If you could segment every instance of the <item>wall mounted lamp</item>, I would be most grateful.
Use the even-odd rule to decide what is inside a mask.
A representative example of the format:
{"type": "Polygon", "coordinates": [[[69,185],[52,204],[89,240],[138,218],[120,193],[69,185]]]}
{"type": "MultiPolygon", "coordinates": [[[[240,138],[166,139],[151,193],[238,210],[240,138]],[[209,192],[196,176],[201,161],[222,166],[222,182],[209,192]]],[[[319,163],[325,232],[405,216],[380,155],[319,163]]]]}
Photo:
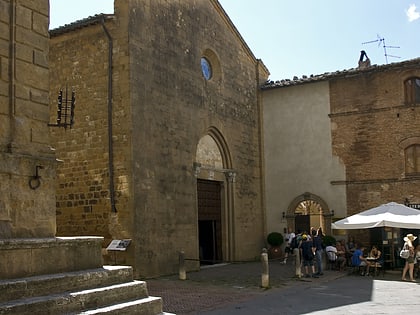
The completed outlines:
{"type": "Polygon", "coordinates": [[[285,219],[286,215],[285,216],[285,212],[282,212],[282,218],[285,219]]]}

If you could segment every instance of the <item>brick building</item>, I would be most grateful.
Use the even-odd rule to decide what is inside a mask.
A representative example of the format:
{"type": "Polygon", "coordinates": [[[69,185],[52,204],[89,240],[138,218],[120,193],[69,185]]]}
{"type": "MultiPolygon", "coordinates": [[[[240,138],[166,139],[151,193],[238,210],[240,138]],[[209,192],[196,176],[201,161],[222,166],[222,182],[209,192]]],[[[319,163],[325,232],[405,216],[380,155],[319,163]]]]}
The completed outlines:
{"type": "MultiPolygon", "coordinates": [[[[287,226],[307,227],[321,225],[330,233],[330,222],[391,201],[401,203],[408,202],[414,204],[420,203],[419,151],[420,145],[420,125],[416,122],[420,114],[420,58],[407,61],[379,66],[375,65],[287,81],[270,82],[263,87],[266,187],[268,229],[283,229],[287,226]]],[[[351,231],[355,238],[367,242],[382,240],[381,236],[365,231],[351,231]]],[[[395,242],[401,242],[403,231],[398,231],[393,237],[395,242]]]]}
{"type": "Polygon", "coordinates": [[[260,60],[256,59],[220,5],[217,0],[193,1],[115,0],[114,14],[94,16],[51,31],[50,53],[51,121],[55,120],[57,107],[56,100],[60,88],[69,99],[73,89],[76,95],[75,124],[66,128],[52,128],[51,134],[59,163],[57,170],[57,235],[102,235],[105,239],[104,248],[114,239],[131,239],[127,251],[115,252],[104,251],[106,262],[133,265],[137,276],[151,276],[176,272],[178,265],[178,252],[182,250],[190,260],[188,268],[197,268],[198,263],[249,260],[259,256],[266,235],[263,191],[260,87],[268,78],[268,71],[260,60]]]}

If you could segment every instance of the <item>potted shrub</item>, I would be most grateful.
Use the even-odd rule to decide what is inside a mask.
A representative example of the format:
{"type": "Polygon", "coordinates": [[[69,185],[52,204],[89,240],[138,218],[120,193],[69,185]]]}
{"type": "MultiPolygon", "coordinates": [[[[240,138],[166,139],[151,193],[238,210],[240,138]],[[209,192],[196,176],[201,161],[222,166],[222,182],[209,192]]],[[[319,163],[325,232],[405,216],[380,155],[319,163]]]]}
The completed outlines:
{"type": "Polygon", "coordinates": [[[281,233],[277,232],[272,232],[268,234],[267,239],[267,243],[271,246],[268,250],[269,258],[272,259],[278,259],[282,258],[283,254],[281,247],[284,241],[283,235],[281,233]]]}
{"type": "Polygon", "coordinates": [[[336,242],[336,240],[333,236],[329,235],[324,235],[323,238],[323,246],[324,248],[328,246],[335,246],[336,242]]]}

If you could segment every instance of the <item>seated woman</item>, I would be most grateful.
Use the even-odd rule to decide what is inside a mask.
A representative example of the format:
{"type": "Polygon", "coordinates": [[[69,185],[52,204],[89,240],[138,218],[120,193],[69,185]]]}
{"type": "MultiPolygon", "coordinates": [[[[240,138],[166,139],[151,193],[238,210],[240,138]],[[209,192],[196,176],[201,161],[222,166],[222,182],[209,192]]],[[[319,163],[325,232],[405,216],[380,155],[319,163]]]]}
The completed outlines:
{"type": "Polygon", "coordinates": [[[342,239],[340,242],[343,249],[344,247],[346,262],[346,266],[351,266],[351,260],[353,252],[350,251],[348,244],[347,244],[345,239],[342,239]]]}
{"type": "Polygon", "coordinates": [[[339,267],[340,272],[341,271],[345,268],[347,259],[346,258],[346,252],[345,248],[340,241],[336,243],[337,255],[337,263],[339,267]]]}
{"type": "Polygon", "coordinates": [[[373,244],[371,251],[370,251],[368,256],[369,260],[367,262],[367,268],[366,275],[369,275],[369,268],[372,267],[376,268],[378,267],[382,267],[381,255],[381,251],[374,245],[373,244]]]}

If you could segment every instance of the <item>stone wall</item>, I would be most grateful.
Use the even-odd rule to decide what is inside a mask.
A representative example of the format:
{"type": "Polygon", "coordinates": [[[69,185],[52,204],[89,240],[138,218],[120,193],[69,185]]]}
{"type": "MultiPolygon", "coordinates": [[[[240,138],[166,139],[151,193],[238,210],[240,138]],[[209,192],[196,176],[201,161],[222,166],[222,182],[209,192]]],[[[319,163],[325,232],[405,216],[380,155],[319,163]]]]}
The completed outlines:
{"type": "Polygon", "coordinates": [[[168,261],[172,263],[172,270],[176,269],[176,251],[185,250],[187,257],[197,258],[197,226],[196,181],[192,172],[196,149],[200,139],[207,134],[210,127],[217,129],[226,141],[232,161],[232,168],[237,172],[234,195],[233,223],[235,229],[232,259],[238,260],[254,258],[259,254],[265,237],[263,233],[264,218],[262,210],[260,125],[257,98],[258,79],[254,60],[243,47],[243,43],[224,20],[222,13],[215,11],[215,6],[208,1],[197,2],[186,1],[181,4],[172,2],[140,1],[147,4],[143,10],[134,10],[130,17],[131,69],[133,121],[140,122],[133,131],[136,144],[132,147],[136,163],[134,183],[135,196],[136,230],[146,232],[137,234],[137,242],[145,245],[146,253],[141,246],[136,254],[143,265],[158,269],[166,269],[168,261]],[[208,82],[203,78],[200,67],[200,59],[208,50],[217,55],[213,63],[215,76],[208,82]],[[151,247],[155,240],[160,240],[158,250],[151,247]],[[215,66],[220,62],[220,70],[215,66]]]}
{"type": "Polygon", "coordinates": [[[48,95],[49,91],[48,70],[48,24],[49,4],[47,0],[37,1],[22,0],[16,1],[10,1],[0,0],[0,75],[0,234],[0,238],[50,237],[55,235],[54,178],[55,174],[55,166],[54,155],[49,146],[49,134],[48,130],[49,114],[48,108],[49,102],[48,95]],[[33,178],[37,173],[41,177],[33,178]]]}
{"type": "MultiPolygon", "coordinates": [[[[54,33],[51,40],[51,99],[64,84],[76,90],[76,122],[72,129],[52,131],[58,158],[64,161],[58,166],[57,214],[59,235],[104,235],[106,244],[112,239],[129,238],[133,240],[126,253],[118,253],[115,258],[118,263],[126,263],[134,265],[138,277],[177,272],[178,252],[184,249],[187,258],[198,258],[197,186],[194,166],[198,142],[213,129],[220,136],[219,143],[224,143],[225,165],[236,172],[236,182],[228,185],[232,191],[223,192],[225,229],[232,236],[224,235],[225,256],[232,260],[255,259],[259,254],[265,240],[262,182],[261,131],[258,86],[267,79],[266,69],[252,54],[216,1],[186,1],[178,2],[133,0],[127,1],[116,0],[115,5],[115,16],[104,21],[113,43],[112,100],[112,132],[115,209],[110,203],[108,133],[108,59],[109,40],[101,22],[87,23],[86,27],[65,28],[54,33]],[[214,78],[206,82],[201,73],[200,58],[209,53],[215,66],[214,78]]],[[[54,116],[54,101],[49,115],[54,116]]]]}

